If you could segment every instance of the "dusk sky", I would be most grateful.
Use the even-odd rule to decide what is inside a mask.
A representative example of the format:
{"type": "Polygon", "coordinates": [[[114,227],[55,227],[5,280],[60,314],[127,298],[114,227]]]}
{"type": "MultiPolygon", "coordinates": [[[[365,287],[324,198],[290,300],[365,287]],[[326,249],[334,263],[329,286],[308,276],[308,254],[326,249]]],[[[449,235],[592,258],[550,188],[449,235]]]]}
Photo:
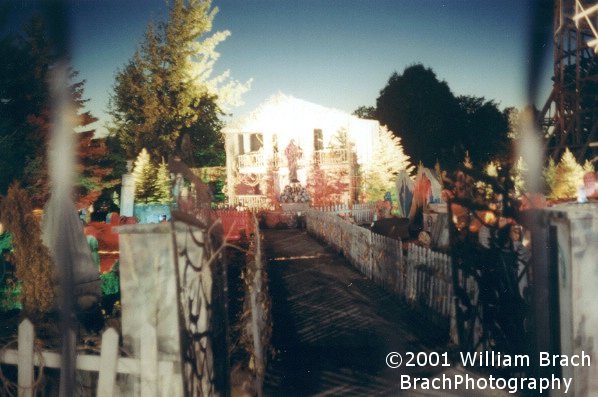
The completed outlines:
{"type": "MultiPolygon", "coordinates": [[[[435,71],[439,79],[445,80],[456,95],[474,95],[496,100],[502,107],[524,105],[528,30],[530,22],[530,2],[522,0],[304,0],[298,1],[276,0],[213,0],[213,6],[220,8],[215,20],[214,30],[230,30],[232,35],[216,49],[221,53],[215,73],[229,69],[233,78],[242,82],[253,79],[252,88],[244,97],[245,105],[232,111],[234,117],[251,110],[273,94],[281,92],[329,107],[351,112],[361,105],[374,106],[380,90],[385,86],[391,74],[415,63],[421,63],[435,71]]],[[[73,66],[87,82],[85,88],[89,110],[102,120],[94,126],[101,133],[108,117],[105,113],[116,70],[125,64],[141,41],[148,22],[166,20],[168,7],[166,0],[72,0],[73,66]]],[[[27,9],[30,3],[22,0],[16,8],[27,9]]],[[[546,74],[545,86],[550,87],[550,74],[546,74]]]]}

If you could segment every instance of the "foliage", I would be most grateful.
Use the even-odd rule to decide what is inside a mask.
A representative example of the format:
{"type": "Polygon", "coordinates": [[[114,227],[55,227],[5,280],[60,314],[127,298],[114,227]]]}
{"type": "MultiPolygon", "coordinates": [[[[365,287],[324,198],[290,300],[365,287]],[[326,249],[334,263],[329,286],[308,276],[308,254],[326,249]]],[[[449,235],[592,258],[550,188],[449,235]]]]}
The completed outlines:
{"type": "Polygon", "coordinates": [[[455,158],[461,158],[463,154],[457,154],[459,130],[460,126],[457,121],[462,120],[459,104],[446,82],[438,80],[434,72],[420,64],[416,64],[406,68],[401,75],[395,72],[391,76],[387,84],[381,91],[376,103],[376,115],[381,124],[385,125],[396,134],[401,136],[405,150],[414,159],[422,161],[425,166],[432,167],[438,159],[442,166],[452,165],[455,158]]]}
{"type": "Polygon", "coordinates": [[[410,162],[409,156],[404,153],[401,140],[385,127],[380,127],[377,138],[374,144],[372,161],[364,171],[364,180],[366,199],[370,201],[382,200],[386,192],[392,192],[396,190],[395,185],[397,175],[399,171],[404,170],[410,174],[414,169],[410,162]]]}
{"type": "Polygon", "coordinates": [[[595,172],[595,170],[593,164],[588,160],[587,159],[584,163],[582,169],[583,167],[584,174],[587,173],[591,172],[595,172]]]}
{"type": "Polygon", "coordinates": [[[224,144],[221,132],[224,98],[234,103],[249,86],[230,80],[228,71],[217,77],[211,77],[214,64],[219,55],[214,48],[229,35],[228,31],[216,33],[208,37],[217,9],[211,7],[211,2],[206,0],[175,0],[171,6],[168,21],[155,26],[150,24],[146,32],[144,41],[125,67],[117,73],[110,109],[113,120],[110,130],[128,156],[134,156],[144,147],[156,158],[166,158],[177,153],[184,161],[198,166],[211,165],[222,165],[224,161],[224,144]]]}
{"type": "Polygon", "coordinates": [[[52,309],[55,298],[55,292],[53,288],[53,279],[54,265],[47,247],[42,243],[40,226],[33,214],[31,201],[27,193],[18,183],[13,183],[9,189],[7,195],[3,200],[0,209],[0,220],[13,237],[13,254],[17,277],[22,283],[22,299],[23,309],[26,315],[36,318],[52,309]]]}
{"type": "Polygon", "coordinates": [[[354,145],[350,140],[346,129],[341,129],[333,136],[328,149],[346,151],[349,158],[346,159],[346,164],[340,164],[333,166],[323,166],[314,160],[307,180],[307,184],[306,188],[311,196],[312,205],[318,206],[336,204],[345,202],[348,198],[351,202],[354,198],[349,190],[352,188],[351,184],[351,180],[358,168],[356,157],[354,150],[354,145]]]}
{"type": "Polygon", "coordinates": [[[553,187],[555,183],[556,174],[557,170],[557,165],[554,159],[551,156],[548,161],[548,164],[545,169],[544,167],[543,174],[548,198],[551,196],[552,185],[553,187]]]}
{"type": "Polygon", "coordinates": [[[132,174],[135,182],[135,198],[137,202],[148,203],[154,195],[155,191],[155,169],[151,161],[150,156],[146,149],[143,148],[135,161],[132,174]]]}
{"type": "Polygon", "coordinates": [[[167,163],[162,158],[162,161],[159,165],[155,176],[154,185],[154,195],[152,200],[160,204],[167,204],[172,202],[172,185],[170,177],[170,174],[167,163]]]}
{"type": "Polygon", "coordinates": [[[339,168],[325,169],[319,164],[314,162],[312,168],[308,177],[306,189],[311,197],[311,205],[318,206],[336,204],[341,203],[343,194],[347,192],[350,186],[349,179],[349,171],[345,168],[339,168]]]}
{"type": "Polygon", "coordinates": [[[120,284],[118,270],[112,269],[111,271],[100,274],[101,284],[101,292],[103,296],[109,295],[113,295],[119,293],[120,289],[120,284]]]}
{"type": "Polygon", "coordinates": [[[216,166],[212,166],[210,167],[202,167],[193,169],[192,172],[200,178],[202,182],[209,186],[212,194],[212,201],[216,203],[221,203],[227,200],[224,191],[227,176],[226,171],[226,167],[216,166]]]}
{"type": "MultiPolygon", "coordinates": [[[[504,177],[503,173],[505,169],[508,170],[509,177],[513,184],[513,189],[510,193],[512,197],[518,199],[526,192],[525,179],[525,175],[527,171],[527,166],[521,157],[511,166],[506,163],[501,163],[494,161],[487,163],[484,169],[484,174],[492,178],[498,179],[504,177]]],[[[489,200],[493,197],[494,193],[493,185],[482,181],[478,181],[476,186],[480,192],[483,192],[482,196],[489,200]]],[[[465,167],[472,169],[471,165],[470,167],[465,167]]]]}
{"type": "Polygon", "coordinates": [[[462,127],[459,133],[458,139],[462,148],[468,152],[472,162],[475,164],[483,164],[499,156],[503,156],[507,154],[509,150],[508,140],[509,126],[508,114],[499,110],[497,105],[493,100],[487,101],[482,97],[460,96],[456,98],[462,111],[462,127]]]}
{"type": "Polygon", "coordinates": [[[94,131],[87,131],[78,134],[78,164],[77,168],[78,174],[78,182],[76,188],[76,202],[78,208],[87,208],[97,200],[101,195],[103,191],[107,189],[115,192],[114,188],[121,182],[119,176],[123,173],[118,161],[111,152],[105,138],[94,138],[94,131]],[[120,172],[115,172],[116,168],[120,168],[120,172]]]}
{"type": "Polygon", "coordinates": [[[584,169],[576,160],[571,151],[567,148],[563,154],[559,162],[554,169],[554,176],[551,175],[552,170],[545,172],[551,180],[549,187],[549,198],[554,199],[576,198],[578,189],[583,183],[583,179],[584,169]]]}
{"type": "Polygon", "coordinates": [[[137,203],[150,204],[156,203],[161,204],[168,204],[172,202],[172,185],[170,177],[170,173],[167,163],[162,159],[161,163],[156,167],[152,162],[149,154],[144,147],[139,154],[135,162],[132,174],[135,182],[135,200],[137,203]]]}
{"type": "Polygon", "coordinates": [[[501,112],[495,102],[481,97],[463,96],[455,97],[446,82],[438,80],[434,72],[419,63],[406,68],[401,75],[395,72],[391,76],[387,84],[380,92],[374,114],[369,113],[370,109],[362,106],[355,111],[359,115],[373,116],[392,131],[403,139],[405,150],[414,160],[422,162],[426,167],[432,168],[437,160],[444,169],[455,169],[458,165],[457,161],[468,151],[473,163],[479,165],[486,163],[496,157],[508,154],[509,110],[501,112]]]}
{"type": "Polygon", "coordinates": [[[486,175],[475,168],[464,168],[444,179],[449,212],[452,261],[462,277],[454,280],[454,289],[457,302],[456,309],[458,322],[457,327],[459,348],[464,351],[478,351],[491,350],[509,354],[525,351],[528,339],[527,328],[529,308],[527,300],[526,283],[530,253],[522,241],[522,228],[516,224],[520,218],[520,203],[513,194],[515,184],[508,166],[494,166],[496,177],[486,175]],[[473,282],[479,292],[476,300],[472,300],[468,294],[473,282]],[[489,197],[486,190],[479,187],[490,187],[492,193],[489,197]]]}
{"type": "Polygon", "coordinates": [[[0,285],[0,312],[5,312],[13,310],[18,310],[22,309],[21,299],[22,287],[22,282],[16,280],[12,279],[5,280],[4,284],[0,285]]]}
{"type": "Polygon", "coordinates": [[[362,119],[376,119],[376,108],[371,106],[359,106],[352,114],[362,119]]]}
{"type": "MultiPolygon", "coordinates": [[[[0,64],[0,193],[6,192],[12,181],[21,180],[23,186],[29,193],[36,207],[41,207],[48,197],[46,156],[45,145],[49,135],[51,107],[48,83],[52,68],[57,59],[44,22],[41,18],[35,17],[23,28],[23,34],[18,36],[6,35],[0,38],[0,56],[3,60],[0,64]]],[[[86,101],[83,97],[84,81],[72,82],[69,88],[71,93],[73,109],[77,112],[76,126],[85,126],[95,122],[96,118],[83,109],[86,101]]],[[[77,79],[77,72],[71,69],[70,76],[71,80],[77,79]]]]}

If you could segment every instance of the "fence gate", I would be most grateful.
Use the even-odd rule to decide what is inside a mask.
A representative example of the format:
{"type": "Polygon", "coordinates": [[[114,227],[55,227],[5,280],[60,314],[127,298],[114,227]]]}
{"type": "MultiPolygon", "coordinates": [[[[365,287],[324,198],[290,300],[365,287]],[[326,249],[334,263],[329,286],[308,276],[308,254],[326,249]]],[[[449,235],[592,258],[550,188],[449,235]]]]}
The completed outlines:
{"type": "MultiPolygon", "coordinates": [[[[224,257],[221,253],[224,242],[221,222],[214,223],[215,216],[206,204],[206,188],[183,163],[170,164],[170,170],[177,175],[177,183],[191,188],[176,198],[176,208],[172,212],[172,235],[175,257],[180,343],[184,389],[186,397],[229,395],[230,384],[229,377],[227,283],[227,273],[224,257]]],[[[175,185],[175,192],[184,190],[175,185]]]]}

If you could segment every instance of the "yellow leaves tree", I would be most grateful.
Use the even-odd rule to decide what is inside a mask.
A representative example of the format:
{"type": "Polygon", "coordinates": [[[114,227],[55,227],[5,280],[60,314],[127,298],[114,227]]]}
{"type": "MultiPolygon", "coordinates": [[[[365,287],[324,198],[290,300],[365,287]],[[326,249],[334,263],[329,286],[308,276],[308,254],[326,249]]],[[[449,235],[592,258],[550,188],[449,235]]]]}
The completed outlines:
{"type": "Polygon", "coordinates": [[[564,199],[576,197],[578,189],[583,183],[584,168],[577,162],[571,151],[567,148],[557,165],[552,168],[550,164],[544,173],[549,190],[549,198],[554,199],[564,199]]]}

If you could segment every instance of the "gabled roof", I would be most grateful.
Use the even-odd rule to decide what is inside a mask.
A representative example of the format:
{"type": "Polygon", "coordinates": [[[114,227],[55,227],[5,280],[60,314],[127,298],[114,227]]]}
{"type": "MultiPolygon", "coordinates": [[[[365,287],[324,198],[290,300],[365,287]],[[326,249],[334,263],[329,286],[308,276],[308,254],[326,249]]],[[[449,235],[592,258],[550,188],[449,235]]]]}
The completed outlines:
{"type": "Polygon", "coordinates": [[[294,120],[299,121],[304,121],[307,116],[313,120],[334,119],[341,120],[348,122],[353,119],[361,120],[357,117],[336,109],[326,107],[287,95],[280,92],[271,96],[254,110],[230,121],[223,130],[225,132],[234,132],[255,130],[264,125],[278,125],[286,123],[293,123],[294,120]]]}

